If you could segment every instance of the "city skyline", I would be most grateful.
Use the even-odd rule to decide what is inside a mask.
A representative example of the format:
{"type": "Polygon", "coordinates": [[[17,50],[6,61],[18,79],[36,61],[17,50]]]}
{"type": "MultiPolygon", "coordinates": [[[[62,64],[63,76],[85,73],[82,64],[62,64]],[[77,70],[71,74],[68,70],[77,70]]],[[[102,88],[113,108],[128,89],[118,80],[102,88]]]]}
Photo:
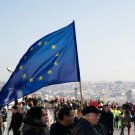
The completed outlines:
{"type": "Polygon", "coordinates": [[[1,1],[0,10],[1,21],[0,26],[0,31],[1,35],[0,39],[0,61],[1,59],[0,68],[0,81],[7,81],[11,74],[11,73],[7,71],[7,67],[11,67],[13,71],[23,55],[34,42],[46,35],[67,25],[75,19],[76,34],[80,68],[81,76],[81,81],[113,81],[117,80],[128,81],[135,81],[135,65],[134,61],[135,55],[134,51],[135,49],[135,38],[134,40],[135,26],[134,27],[135,19],[134,17],[135,13],[135,1],[132,0],[128,1],[122,1],[124,0],[116,1],[117,0],[111,1],[76,1],[78,0],[72,1],[71,0],[64,2],[66,1],[59,0],[55,2],[48,1],[35,1],[31,0],[27,1],[19,1],[16,0],[12,1],[1,1]]]}

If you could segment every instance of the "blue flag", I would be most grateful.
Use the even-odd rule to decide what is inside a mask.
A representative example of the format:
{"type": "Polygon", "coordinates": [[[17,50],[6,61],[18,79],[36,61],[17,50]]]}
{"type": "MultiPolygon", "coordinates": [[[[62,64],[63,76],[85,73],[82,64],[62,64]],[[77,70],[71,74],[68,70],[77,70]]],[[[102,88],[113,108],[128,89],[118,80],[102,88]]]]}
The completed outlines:
{"type": "Polygon", "coordinates": [[[43,87],[45,87],[51,85],[64,83],[69,82],[79,82],[80,80],[80,73],[78,59],[77,46],[76,42],[75,25],[73,21],[72,23],[67,26],[48,35],[40,39],[33,44],[23,56],[20,61],[15,70],[12,74],[7,83],[5,84],[0,93],[0,103],[3,107],[4,106],[17,99],[27,95],[36,91],[43,87]]]}

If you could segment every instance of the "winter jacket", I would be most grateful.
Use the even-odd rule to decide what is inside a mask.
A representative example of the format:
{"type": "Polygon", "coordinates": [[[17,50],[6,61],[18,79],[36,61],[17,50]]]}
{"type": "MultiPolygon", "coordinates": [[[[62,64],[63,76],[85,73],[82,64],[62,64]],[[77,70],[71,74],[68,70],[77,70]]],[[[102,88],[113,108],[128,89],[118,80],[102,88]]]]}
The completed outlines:
{"type": "Polygon", "coordinates": [[[81,118],[79,122],[75,127],[76,128],[73,128],[71,135],[99,135],[95,128],[96,127],[92,127],[89,122],[82,118],[81,118]]]}
{"type": "Polygon", "coordinates": [[[50,135],[48,126],[46,125],[42,125],[41,121],[40,120],[32,119],[28,117],[25,117],[24,120],[24,124],[22,128],[22,135],[50,135]]]}

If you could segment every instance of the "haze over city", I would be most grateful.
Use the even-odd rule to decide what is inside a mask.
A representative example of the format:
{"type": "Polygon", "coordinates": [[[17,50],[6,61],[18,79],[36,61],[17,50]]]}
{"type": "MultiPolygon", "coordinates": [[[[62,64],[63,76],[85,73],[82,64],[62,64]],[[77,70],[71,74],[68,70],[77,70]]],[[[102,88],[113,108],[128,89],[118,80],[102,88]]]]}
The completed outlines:
{"type": "Polygon", "coordinates": [[[124,0],[103,1],[99,0],[95,1],[76,1],[78,0],[70,1],[72,0],[65,1],[61,0],[53,1],[45,0],[47,1],[36,1],[32,0],[26,1],[18,1],[16,0],[12,1],[1,1],[0,8],[1,23],[0,24],[0,31],[1,35],[0,40],[0,76],[1,74],[0,81],[7,81],[11,74],[7,71],[6,67],[10,67],[13,71],[23,55],[33,43],[44,36],[65,26],[69,24],[75,19],[76,34],[80,68],[81,76],[82,81],[113,81],[117,80],[128,81],[135,81],[135,64],[134,60],[135,56],[135,37],[134,39],[135,31],[135,17],[134,19],[135,11],[135,1],[133,0],[128,1],[124,0]]]}

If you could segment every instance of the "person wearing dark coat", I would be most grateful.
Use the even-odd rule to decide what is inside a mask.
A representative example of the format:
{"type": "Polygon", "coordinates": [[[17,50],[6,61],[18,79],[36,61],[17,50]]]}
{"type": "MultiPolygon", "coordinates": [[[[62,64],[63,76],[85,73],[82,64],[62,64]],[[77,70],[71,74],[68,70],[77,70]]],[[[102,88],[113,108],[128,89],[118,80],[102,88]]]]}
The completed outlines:
{"type": "Polygon", "coordinates": [[[8,135],[11,129],[13,130],[13,135],[20,135],[20,133],[19,129],[21,126],[23,119],[23,118],[22,114],[18,112],[18,110],[17,106],[13,106],[12,109],[12,116],[10,125],[8,129],[8,135]]]}
{"type": "Polygon", "coordinates": [[[24,123],[22,127],[22,135],[50,135],[49,128],[47,124],[48,120],[47,112],[46,112],[45,108],[38,106],[34,106],[36,107],[33,107],[29,110],[28,111],[26,114],[26,116],[25,116],[23,121],[24,123]]]}
{"type": "Polygon", "coordinates": [[[97,124],[100,118],[100,112],[96,107],[92,106],[86,106],[82,111],[82,115],[83,115],[81,119],[80,119],[78,124],[73,128],[71,135],[99,135],[99,134],[96,129],[95,127],[97,124]]]}
{"type": "Polygon", "coordinates": [[[52,124],[50,128],[50,135],[71,135],[71,129],[73,122],[73,111],[68,107],[62,107],[58,112],[58,120],[57,122],[52,124]]]}
{"type": "Polygon", "coordinates": [[[113,120],[114,122],[114,117],[112,111],[111,113],[110,108],[111,110],[110,105],[105,105],[104,104],[103,109],[101,113],[101,117],[100,122],[105,128],[107,133],[107,135],[113,135],[114,128],[113,123],[114,123],[113,120]]]}

